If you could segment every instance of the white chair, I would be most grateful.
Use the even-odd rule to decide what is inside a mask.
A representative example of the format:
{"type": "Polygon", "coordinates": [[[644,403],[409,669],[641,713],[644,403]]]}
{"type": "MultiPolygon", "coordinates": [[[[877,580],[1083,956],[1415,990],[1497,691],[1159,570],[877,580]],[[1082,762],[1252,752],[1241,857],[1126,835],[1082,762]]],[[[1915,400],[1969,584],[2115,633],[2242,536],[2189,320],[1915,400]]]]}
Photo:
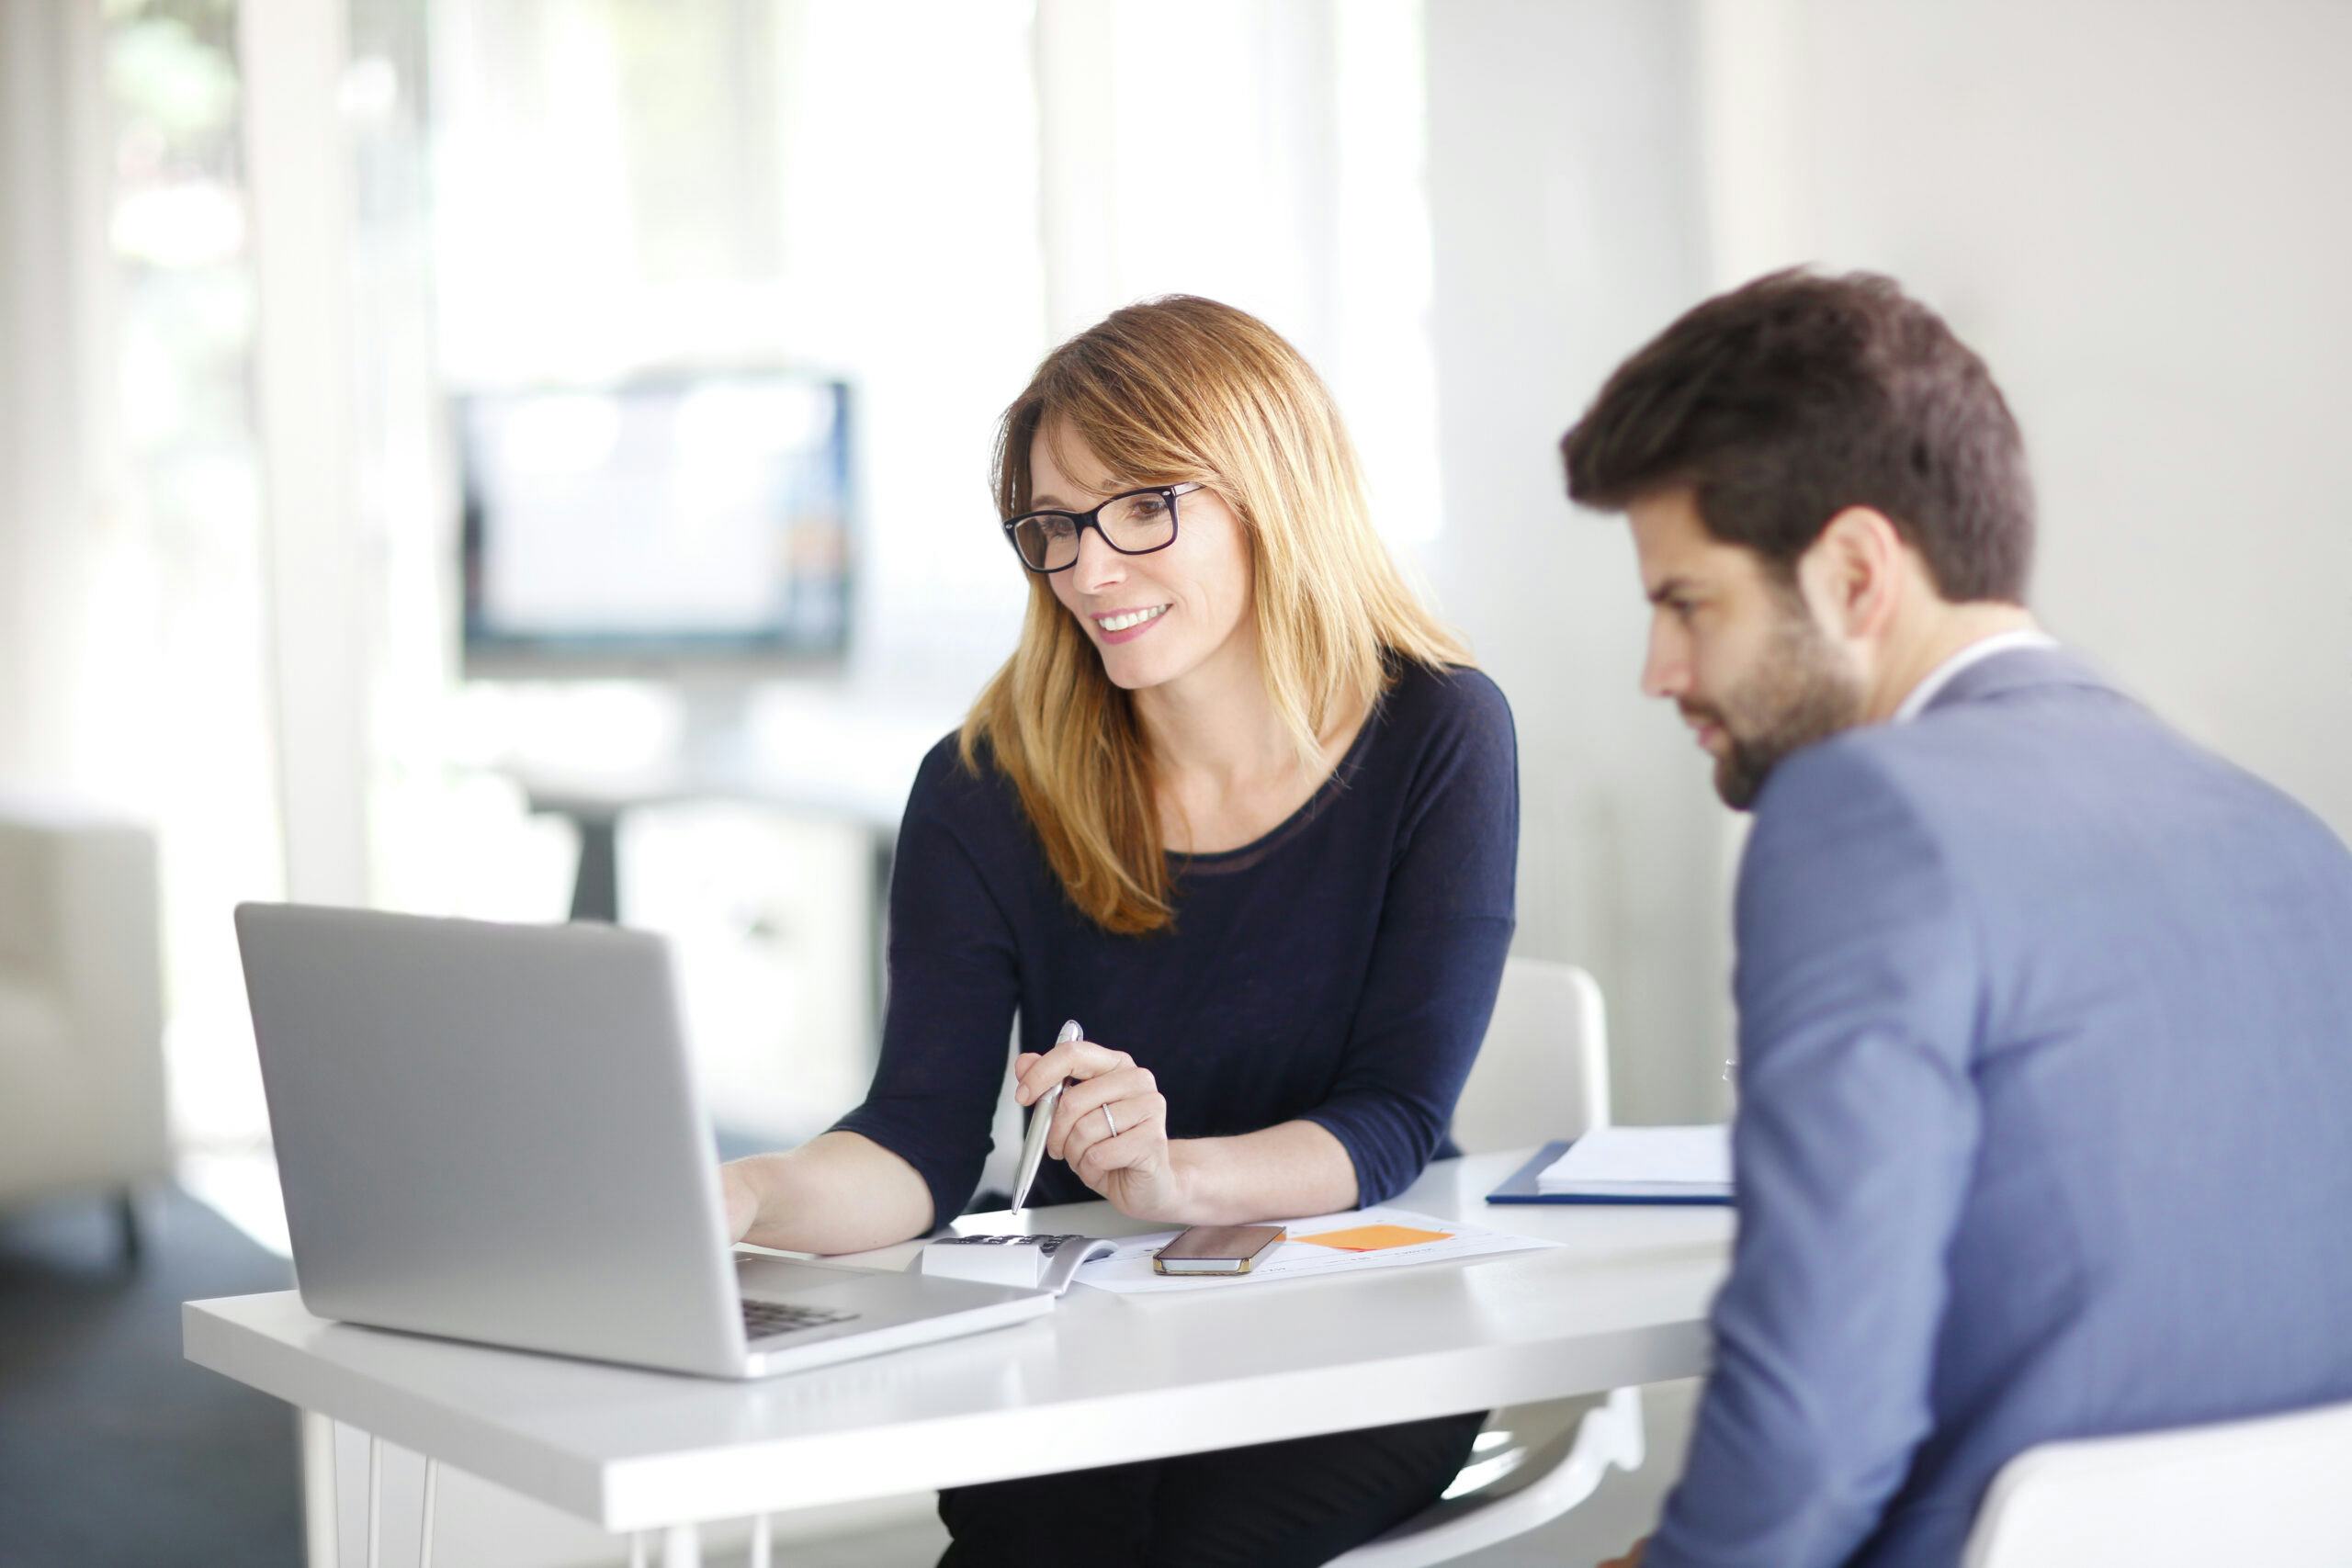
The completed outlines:
{"type": "Polygon", "coordinates": [[[1473,1071],[1456,1104],[1453,1124],[1453,1140],[1466,1155],[1536,1146],[1554,1139],[1571,1138],[1610,1123],[1605,1008],[1598,983],[1584,970],[1566,964],[1516,956],[1507,959],[1496,1007],[1473,1071]]]}
{"type": "Polygon", "coordinates": [[[2341,1568],[2352,1555],[2352,1403],[2284,1415],[2147,1434],[2051,1443],[2016,1456],[1996,1476],[1979,1511],[1963,1559],[1964,1568],[2074,1568],[2085,1563],[2131,1563],[2135,1568],[2206,1568],[2214,1563],[2261,1563],[2266,1568],[2341,1568]]]}
{"type": "MultiPolygon", "coordinates": [[[[1479,1435],[1471,1461],[1440,1501],[1379,1538],[1333,1560],[1333,1568],[1417,1568],[1446,1562],[1539,1528],[1583,1502],[1597,1489],[1610,1465],[1636,1470],[1646,1455],[1638,1390],[1626,1387],[1602,1397],[1498,1409],[1479,1435]]],[[[1515,957],[1508,959],[1493,1018],[1454,1114],[1454,1139],[1466,1154],[1528,1147],[1609,1124],[1605,1011],[1598,984],[1583,970],[1563,964],[1515,957]]]]}
{"type": "Polygon", "coordinates": [[[127,1257],[139,1256],[136,1190],[170,1175],[161,1022],[158,886],[154,841],[146,829],[54,802],[0,795],[0,1204],[85,1188],[117,1194],[127,1257]]]}

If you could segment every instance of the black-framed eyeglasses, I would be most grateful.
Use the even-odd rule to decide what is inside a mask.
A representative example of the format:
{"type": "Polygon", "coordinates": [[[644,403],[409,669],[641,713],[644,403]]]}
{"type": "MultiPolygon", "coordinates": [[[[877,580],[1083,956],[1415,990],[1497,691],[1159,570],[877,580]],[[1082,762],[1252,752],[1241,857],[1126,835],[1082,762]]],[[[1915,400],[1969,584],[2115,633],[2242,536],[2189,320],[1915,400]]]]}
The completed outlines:
{"type": "Polygon", "coordinates": [[[1066,570],[1077,563],[1080,536],[1092,526],[1111,548],[1124,555],[1141,555],[1162,549],[1174,542],[1178,532],[1178,497],[1204,488],[1198,481],[1138,489],[1112,497],[1083,513],[1061,510],[1036,511],[1006,520],[1001,526],[1025,568],[1047,575],[1066,570]]]}

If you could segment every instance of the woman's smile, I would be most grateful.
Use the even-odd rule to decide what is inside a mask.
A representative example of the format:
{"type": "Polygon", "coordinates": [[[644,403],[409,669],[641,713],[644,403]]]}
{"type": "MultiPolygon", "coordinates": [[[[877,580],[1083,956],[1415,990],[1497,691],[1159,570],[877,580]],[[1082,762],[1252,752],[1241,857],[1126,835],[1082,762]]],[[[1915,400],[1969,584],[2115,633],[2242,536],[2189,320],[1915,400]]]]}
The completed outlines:
{"type": "Polygon", "coordinates": [[[1106,643],[1122,643],[1133,640],[1155,626],[1170,606],[1165,604],[1090,614],[1102,641],[1106,643]]]}

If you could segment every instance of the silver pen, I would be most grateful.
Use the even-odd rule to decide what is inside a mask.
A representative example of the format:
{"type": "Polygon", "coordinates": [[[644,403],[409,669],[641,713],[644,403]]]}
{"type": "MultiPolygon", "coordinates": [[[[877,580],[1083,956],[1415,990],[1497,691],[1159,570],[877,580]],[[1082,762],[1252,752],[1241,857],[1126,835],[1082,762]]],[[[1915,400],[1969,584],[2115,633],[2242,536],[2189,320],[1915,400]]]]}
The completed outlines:
{"type": "MultiPolygon", "coordinates": [[[[1027,1128],[1011,1210],[1017,1213],[1023,1210],[1044,1156],[1053,1114],[1068,1080],[1049,1087],[1034,1104],[1027,1128]]],[[[1082,1028],[1077,1020],[1067,1021],[1057,1036],[1057,1046],[1083,1039],[1082,1028]]]]}

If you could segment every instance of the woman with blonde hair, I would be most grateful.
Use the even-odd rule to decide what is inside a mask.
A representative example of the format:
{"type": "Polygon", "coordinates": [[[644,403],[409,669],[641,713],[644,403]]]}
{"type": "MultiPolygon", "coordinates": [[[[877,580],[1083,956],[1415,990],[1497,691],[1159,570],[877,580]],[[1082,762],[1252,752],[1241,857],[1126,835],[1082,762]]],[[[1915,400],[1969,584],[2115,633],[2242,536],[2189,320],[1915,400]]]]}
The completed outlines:
{"type": "MultiPolygon", "coordinates": [[[[1515,743],[1508,705],[1407,587],[1371,524],[1354,454],[1325,388],[1291,345],[1254,317],[1209,300],[1176,296],[1125,308],[1053,351],[1003,418],[993,468],[1004,531],[1033,589],[1018,649],[921,770],[905,814],[890,898],[888,1002],[881,1062],[865,1102],[809,1145],[726,1168],[730,1222],[738,1237],[783,1248],[837,1253],[896,1243],[953,1220],[975,1193],[1017,1012],[1016,1099],[1025,1106],[1062,1081],[1035,1201],[1106,1198],[1127,1214],[1172,1225],[1238,1223],[1347,1210],[1391,1199],[1447,1147],[1450,1114],[1489,1017],[1512,927],[1518,807],[1515,743]],[[1072,1017],[1088,1038],[1054,1043],[1072,1017]]],[[[953,1491],[940,1504],[954,1540],[942,1568],[1003,1562],[1311,1563],[1343,1551],[1434,1501],[1467,1455],[1477,1415],[953,1491]]]]}

